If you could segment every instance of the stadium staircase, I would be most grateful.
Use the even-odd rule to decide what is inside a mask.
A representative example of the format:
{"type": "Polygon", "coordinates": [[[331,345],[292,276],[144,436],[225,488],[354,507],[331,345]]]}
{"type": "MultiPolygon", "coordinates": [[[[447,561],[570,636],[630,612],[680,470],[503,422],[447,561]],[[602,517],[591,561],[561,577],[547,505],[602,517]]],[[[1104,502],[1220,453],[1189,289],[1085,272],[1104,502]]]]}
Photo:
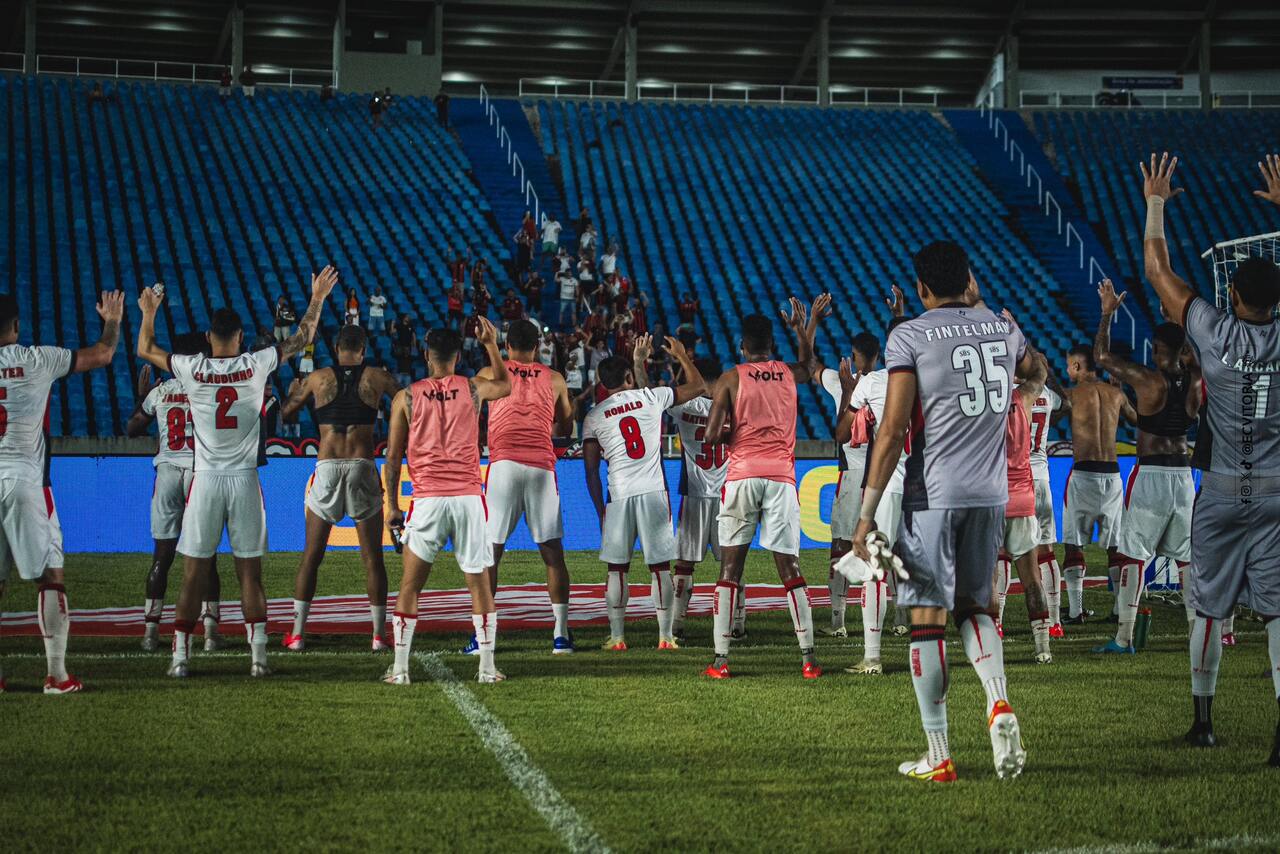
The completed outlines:
{"type": "Polygon", "coordinates": [[[1082,341],[1091,341],[1100,316],[1097,293],[1097,281],[1108,275],[1116,279],[1118,290],[1136,290],[1138,298],[1125,301],[1134,321],[1121,313],[1112,330],[1113,343],[1133,341],[1140,361],[1143,355],[1143,342],[1150,338],[1150,309],[1136,281],[1124,276],[1076,203],[1037,141],[1015,111],[945,110],[944,116],[981,171],[983,177],[1006,208],[1010,228],[1053,275],[1057,286],[1046,293],[1062,305],[1085,335],[1082,341]]]}

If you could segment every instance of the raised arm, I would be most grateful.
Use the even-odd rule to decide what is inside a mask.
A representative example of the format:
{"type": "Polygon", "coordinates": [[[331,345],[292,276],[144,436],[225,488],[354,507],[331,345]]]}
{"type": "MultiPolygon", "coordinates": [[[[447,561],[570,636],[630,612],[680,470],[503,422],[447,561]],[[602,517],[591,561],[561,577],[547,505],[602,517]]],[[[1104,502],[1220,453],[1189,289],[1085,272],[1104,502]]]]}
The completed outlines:
{"type": "Polygon", "coordinates": [[[863,493],[859,522],[853,538],[853,548],[864,561],[871,559],[866,547],[866,535],[875,530],[875,514],[884,491],[902,453],[909,426],[911,411],[917,396],[917,378],[913,370],[897,370],[889,374],[883,418],[876,432],[876,438],[868,465],[866,484],[863,493]]]}
{"type": "Polygon", "coordinates": [[[1033,405],[1043,392],[1048,374],[1048,367],[1046,358],[1028,343],[1027,350],[1031,363],[1028,371],[1018,387],[1018,393],[1024,404],[1028,408],[1033,405]]]}
{"type": "Polygon", "coordinates": [[[1164,228],[1164,209],[1167,201],[1185,191],[1181,188],[1171,189],[1171,180],[1178,161],[1177,157],[1171,158],[1166,151],[1157,162],[1156,154],[1151,155],[1150,164],[1140,163],[1143,179],[1143,188],[1147,209],[1144,237],[1144,266],[1146,278],[1151,282],[1167,314],[1177,322],[1184,322],[1186,309],[1195,294],[1189,285],[1172,270],[1164,228]]]}
{"type": "Polygon", "coordinates": [[[401,468],[406,448],[411,412],[411,398],[408,390],[402,390],[393,398],[383,470],[384,496],[384,518],[386,526],[389,530],[403,528],[404,518],[399,505],[401,468]]]}
{"type": "Polygon", "coordinates": [[[1093,353],[1095,364],[1116,378],[1131,386],[1141,394],[1153,391],[1150,387],[1161,382],[1159,376],[1152,370],[1115,354],[1111,351],[1109,333],[1113,316],[1127,294],[1116,294],[1111,280],[1105,278],[1098,288],[1101,308],[1101,316],[1099,326],[1095,336],[1093,353]]]}
{"type": "Polygon", "coordinates": [[[281,409],[281,418],[291,418],[300,411],[313,396],[314,392],[312,381],[320,372],[312,372],[306,379],[294,379],[288,390],[288,396],[281,409]]]}
{"type": "Polygon", "coordinates": [[[299,353],[312,342],[319,324],[320,315],[325,301],[338,281],[338,272],[331,266],[327,266],[319,273],[312,276],[312,294],[307,310],[299,322],[297,331],[280,344],[280,359],[284,361],[299,353]]]}
{"type": "Polygon", "coordinates": [[[633,381],[636,388],[644,389],[649,386],[648,368],[647,364],[652,352],[652,334],[645,334],[637,337],[633,347],[633,359],[632,363],[633,381]]]}
{"type": "Polygon", "coordinates": [[[168,370],[169,366],[170,354],[158,346],[155,340],[155,319],[163,296],[152,286],[143,289],[139,297],[138,304],[141,310],[142,318],[136,344],[136,352],[137,356],[159,369],[168,370]]]}
{"type": "Polygon", "coordinates": [[[478,401],[489,401],[504,398],[510,394],[510,379],[502,359],[498,344],[498,335],[496,327],[487,318],[479,317],[478,324],[477,341],[484,346],[489,360],[487,368],[479,372],[470,380],[478,401]]]}
{"type": "Polygon", "coordinates": [[[813,381],[820,373],[822,366],[814,357],[814,344],[817,327],[822,318],[830,313],[831,295],[825,292],[816,298],[808,312],[800,301],[794,297],[790,298],[791,314],[782,313],[783,322],[793,330],[797,338],[797,362],[790,365],[796,384],[806,384],[813,381]]]}
{"type": "Polygon", "coordinates": [[[605,506],[603,494],[603,487],[600,476],[601,448],[598,441],[594,438],[588,438],[583,443],[583,454],[586,484],[589,495],[602,526],[605,513],[605,506]]]}
{"type": "Polygon", "coordinates": [[[717,381],[712,391],[712,405],[709,413],[705,436],[707,442],[721,444],[728,441],[732,429],[731,416],[734,406],[734,395],[737,390],[739,379],[737,370],[730,370],[723,374],[717,381]]]}
{"type": "Polygon", "coordinates": [[[841,388],[841,397],[838,408],[838,417],[833,429],[833,438],[838,446],[843,446],[850,441],[852,434],[852,425],[856,412],[851,407],[851,400],[858,383],[859,377],[853,373],[851,359],[843,358],[839,366],[839,373],[841,388]]]}
{"type": "Polygon", "coordinates": [[[553,428],[553,436],[564,438],[572,435],[574,424],[575,405],[569,394],[567,384],[562,374],[552,371],[552,385],[556,400],[555,404],[553,428]]]}
{"type": "Polygon", "coordinates": [[[668,335],[665,340],[667,350],[679,365],[683,373],[684,383],[674,389],[675,404],[678,405],[706,394],[707,390],[705,381],[693,360],[688,353],[682,342],[668,335]]]}
{"type": "Polygon", "coordinates": [[[96,344],[76,350],[73,361],[73,372],[82,372],[103,367],[109,364],[114,356],[119,340],[119,332],[123,310],[123,291],[103,291],[96,309],[103,322],[102,334],[96,344]]]}

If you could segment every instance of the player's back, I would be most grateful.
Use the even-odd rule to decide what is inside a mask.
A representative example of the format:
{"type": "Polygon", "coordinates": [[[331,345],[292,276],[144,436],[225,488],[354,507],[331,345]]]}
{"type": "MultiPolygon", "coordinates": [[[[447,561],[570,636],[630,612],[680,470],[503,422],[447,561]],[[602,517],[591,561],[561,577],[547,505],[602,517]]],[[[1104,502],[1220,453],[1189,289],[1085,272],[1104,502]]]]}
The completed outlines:
{"type": "Polygon", "coordinates": [[[194,468],[196,472],[243,472],[257,469],[260,443],[260,420],[270,375],[278,366],[278,348],[274,347],[230,357],[213,357],[201,355],[172,355],[169,367],[186,391],[195,440],[194,468]]]}
{"type": "Polygon", "coordinates": [[[54,347],[29,347],[16,343],[0,347],[0,478],[13,478],[43,485],[46,477],[48,427],[47,422],[50,389],[54,381],[67,375],[73,369],[73,351],[54,347]]]}
{"type": "Polygon", "coordinates": [[[1006,448],[1007,414],[1012,401],[1014,369],[1026,345],[1019,328],[985,309],[957,305],[934,308],[894,329],[886,346],[886,365],[890,374],[900,371],[915,372],[918,396],[910,427],[903,509],[960,508],[1004,505],[1008,499],[1006,448]]]}
{"type": "Polygon", "coordinates": [[[1006,455],[1008,490],[1009,495],[1007,513],[1010,517],[1035,515],[1034,479],[1031,464],[1032,426],[1028,411],[1015,397],[1010,407],[1006,421],[1006,455]]]}
{"type": "Polygon", "coordinates": [[[1047,447],[1048,441],[1048,431],[1053,412],[1061,407],[1061,400],[1056,392],[1046,387],[1032,404],[1030,411],[1031,442],[1030,461],[1034,476],[1038,479],[1048,479],[1047,447]]]}
{"type": "Polygon", "coordinates": [[[155,418],[158,430],[158,449],[153,461],[155,465],[164,463],[191,470],[194,462],[194,435],[191,428],[188,397],[183,383],[174,377],[160,383],[147,395],[142,408],[145,413],[155,418]]]}
{"type": "Polygon", "coordinates": [[[707,442],[705,437],[708,418],[712,402],[709,397],[698,397],[672,408],[670,412],[676,420],[683,452],[681,486],[681,494],[696,497],[719,497],[726,476],[729,454],[727,445],[707,442]]]}
{"type": "Polygon", "coordinates": [[[1079,384],[1071,389],[1071,427],[1074,456],[1077,461],[1114,461],[1116,457],[1115,442],[1121,410],[1127,400],[1121,390],[1110,384],[1099,381],[1091,381],[1079,384]]]}
{"type": "Polygon", "coordinates": [[[583,440],[593,439],[599,443],[602,456],[608,466],[608,486],[610,500],[666,490],[661,454],[662,419],[664,411],[674,404],[674,393],[669,387],[619,390],[608,397],[589,412],[583,426],[583,440]]]}
{"type": "Polygon", "coordinates": [[[732,420],[732,430],[729,442],[730,455],[727,480],[762,478],[794,483],[794,455],[796,436],[797,401],[795,380],[789,365],[780,361],[742,363],[735,368],[739,382],[732,420]]]}
{"type": "Polygon", "coordinates": [[[458,375],[450,375],[440,378],[424,378],[412,384],[408,390],[411,406],[407,453],[414,497],[442,497],[481,494],[478,414],[469,379],[458,375]]]}
{"type": "Polygon", "coordinates": [[[489,402],[488,439],[490,461],[508,460],[543,469],[553,469],[555,465],[552,432],[555,418],[556,396],[551,368],[538,362],[528,363],[507,360],[505,364],[511,387],[510,396],[489,402]]]}

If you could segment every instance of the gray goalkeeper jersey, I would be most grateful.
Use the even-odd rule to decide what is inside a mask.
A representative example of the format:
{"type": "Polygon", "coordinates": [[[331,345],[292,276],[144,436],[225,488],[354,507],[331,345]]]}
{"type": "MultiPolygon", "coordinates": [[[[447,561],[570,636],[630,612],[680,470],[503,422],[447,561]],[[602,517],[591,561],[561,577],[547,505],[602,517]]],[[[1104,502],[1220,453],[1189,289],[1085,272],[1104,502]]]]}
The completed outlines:
{"type": "Polygon", "coordinates": [[[1019,328],[986,309],[956,304],[935,308],[894,329],[886,345],[885,360],[890,375],[907,370],[916,375],[917,394],[906,445],[907,460],[903,496],[903,510],[952,509],[1005,505],[1008,499],[1005,433],[1016,365],[1025,352],[1025,340],[1019,328]]]}
{"type": "Polygon", "coordinates": [[[1280,322],[1254,323],[1239,319],[1230,311],[1218,309],[1198,296],[1188,303],[1183,324],[1201,365],[1207,394],[1201,430],[1197,438],[1197,457],[1205,470],[1240,479],[1241,498],[1249,497],[1249,478],[1280,476],[1280,410],[1270,391],[1280,377],[1280,322]],[[1208,443],[1207,455],[1200,444],[1208,443]]]}

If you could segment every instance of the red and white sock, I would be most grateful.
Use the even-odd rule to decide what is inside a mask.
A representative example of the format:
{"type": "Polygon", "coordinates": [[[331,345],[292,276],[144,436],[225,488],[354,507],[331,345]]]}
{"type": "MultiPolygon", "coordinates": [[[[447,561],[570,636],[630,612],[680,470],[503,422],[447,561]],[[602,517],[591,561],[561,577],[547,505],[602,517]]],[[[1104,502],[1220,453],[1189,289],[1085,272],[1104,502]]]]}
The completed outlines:
{"type": "Polygon", "coordinates": [[[1041,584],[1044,589],[1050,624],[1058,623],[1061,603],[1061,577],[1055,558],[1049,557],[1041,557],[1038,561],[1038,568],[1041,584]]]}
{"type": "Polygon", "coordinates": [[[496,670],[494,658],[495,654],[498,619],[496,610],[482,615],[472,614],[472,620],[479,650],[479,672],[483,674],[493,674],[496,670]]]}
{"type": "Polygon", "coordinates": [[[65,663],[65,654],[69,629],[69,615],[64,585],[58,584],[40,584],[38,592],[38,621],[45,647],[48,667],[48,675],[60,683],[68,679],[65,663]]]}
{"type": "Polygon", "coordinates": [[[408,673],[413,636],[417,621],[417,615],[405,614],[397,611],[393,613],[394,653],[394,674],[408,673]]]}
{"type": "Polygon", "coordinates": [[[265,666],[267,662],[267,651],[268,637],[266,620],[260,622],[246,623],[246,635],[251,654],[252,664],[265,666]]]}
{"type": "Polygon", "coordinates": [[[713,635],[714,651],[717,656],[729,656],[735,600],[739,597],[739,586],[731,582],[721,580],[717,582],[715,590],[715,599],[713,613],[713,635]]]}
{"type": "Polygon", "coordinates": [[[679,567],[675,569],[673,576],[674,590],[672,629],[674,634],[682,631],[693,592],[693,567],[679,567]]]}
{"type": "Polygon", "coordinates": [[[373,636],[385,639],[386,621],[385,617],[386,613],[386,607],[384,602],[379,604],[370,604],[369,608],[372,633],[373,636]]]}
{"type": "Polygon", "coordinates": [[[871,660],[878,660],[881,656],[882,629],[887,609],[886,604],[887,584],[883,581],[868,581],[863,585],[862,606],[862,616],[864,643],[864,657],[871,660]]]}
{"type": "Polygon", "coordinates": [[[1002,624],[1006,599],[1010,585],[1012,564],[1009,555],[1002,551],[998,555],[995,569],[994,592],[996,596],[998,611],[997,620],[1002,624]]]}
{"type": "Polygon", "coordinates": [[[814,631],[811,607],[808,594],[807,584],[803,576],[797,576],[783,583],[788,599],[788,605],[799,645],[802,651],[812,650],[814,646],[814,631]]]}
{"type": "Polygon", "coordinates": [[[674,588],[672,584],[670,570],[665,568],[659,569],[651,568],[651,594],[654,604],[660,640],[669,639],[672,635],[672,628],[674,613],[674,588]]]}
{"type": "Polygon", "coordinates": [[[217,631],[218,625],[220,621],[220,602],[217,600],[205,600],[202,604],[202,612],[201,617],[203,624],[206,638],[217,631]]]}
{"type": "Polygon", "coordinates": [[[162,617],[164,603],[163,599],[146,598],[144,606],[144,636],[148,638],[157,638],[159,634],[159,624],[162,617]]]}
{"type": "Polygon", "coordinates": [[[1085,571],[1084,565],[1072,563],[1064,567],[1063,572],[1067,594],[1069,615],[1073,618],[1079,616],[1083,608],[1083,595],[1085,571]]]}
{"type": "Polygon", "coordinates": [[[1144,575],[1144,564],[1126,559],[1120,564],[1116,594],[1118,609],[1118,624],[1115,642],[1118,646],[1127,647],[1132,645],[1135,624],[1143,587],[1144,575]]]}
{"type": "Polygon", "coordinates": [[[976,613],[961,622],[959,628],[966,654],[981,680],[987,699],[986,710],[988,714],[998,700],[1008,700],[1002,642],[991,617],[985,613],[976,613]]]}
{"type": "Polygon", "coordinates": [[[305,632],[305,627],[308,617],[311,603],[305,600],[293,599],[293,611],[294,615],[293,626],[291,634],[295,636],[302,636],[305,632]]]}
{"type": "Polygon", "coordinates": [[[629,594],[626,571],[610,569],[607,574],[606,599],[611,638],[622,639],[625,635],[625,619],[629,594]]]}
{"type": "Polygon", "coordinates": [[[1221,636],[1221,620],[1197,616],[1194,621],[1189,644],[1191,667],[1192,695],[1199,697],[1212,697],[1216,692],[1216,685],[1222,653],[1221,636]]]}
{"type": "Polygon", "coordinates": [[[945,649],[945,628],[941,626],[911,626],[910,660],[913,688],[916,695],[922,723],[928,742],[929,764],[935,767],[950,758],[948,737],[947,698],[949,678],[945,649]]]}
{"type": "Polygon", "coordinates": [[[175,665],[188,662],[190,656],[191,638],[194,631],[195,623],[191,621],[175,620],[172,647],[172,664],[175,665]]]}
{"type": "Polygon", "coordinates": [[[844,628],[846,623],[846,610],[849,587],[849,581],[845,576],[834,569],[836,559],[832,559],[828,584],[831,606],[831,626],[833,630],[844,628]]]}
{"type": "Polygon", "coordinates": [[[1042,618],[1036,618],[1031,620],[1031,626],[1035,651],[1038,654],[1050,652],[1050,639],[1049,632],[1052,622],[1047,616],[1042,618]]]}
{"type": "Polygon", "coordinates": [[[733,631],[740,635],[745,629],[747,586],[744,584],[739,585],[733,602],[732,625],[733,631]]]}

